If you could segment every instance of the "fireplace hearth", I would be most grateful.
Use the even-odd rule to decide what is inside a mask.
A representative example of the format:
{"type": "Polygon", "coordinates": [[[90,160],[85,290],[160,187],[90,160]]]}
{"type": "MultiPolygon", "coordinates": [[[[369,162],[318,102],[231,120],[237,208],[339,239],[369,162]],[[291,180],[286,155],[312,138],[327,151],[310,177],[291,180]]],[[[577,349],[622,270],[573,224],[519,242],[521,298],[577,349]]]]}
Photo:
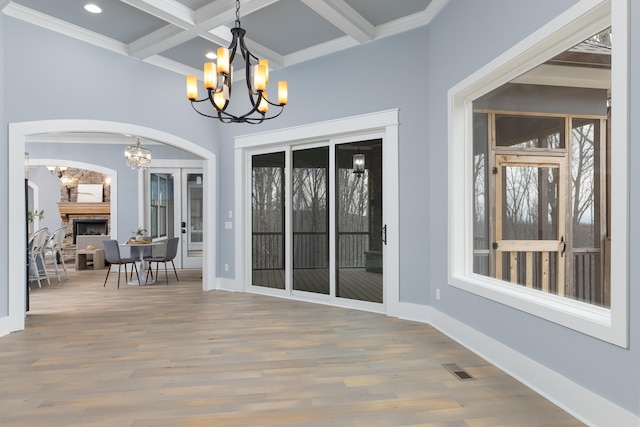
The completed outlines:
{"type": "Polygon", "coordinates": [[[109,235],[108,224],[108,219],[81,219],[73,219],[73,243],[75,244],[77,235],[109,235]]]}

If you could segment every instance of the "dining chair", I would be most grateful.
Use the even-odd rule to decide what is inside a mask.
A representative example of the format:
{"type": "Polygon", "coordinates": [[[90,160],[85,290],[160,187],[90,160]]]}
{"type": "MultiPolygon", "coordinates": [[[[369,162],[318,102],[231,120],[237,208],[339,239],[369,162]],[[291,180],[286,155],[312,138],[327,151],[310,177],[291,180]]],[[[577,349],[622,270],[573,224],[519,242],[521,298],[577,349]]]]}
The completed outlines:
{"type": "Polygon", "coordinates": [[[151,274],[153,278],[152,265],[151,265],[154,261],[156,264],[156,280],[158,276],[158,269],[159,263],[164,263],[165,271],[166,283],[168,286],[168,280],[167,263],[171,262],[173,266],[175,276],[178,282],[179,280],[175,266],[174,261],[173,261],[177,254],[177,250],[179,241],[179,237],[174,237],[167,240],[166,246],[166,250],[164,256],[150,257],[145,259],[149,264],[149,266],[146,275],[147,278],[151,274]]]}
{"type": "MultiPolygon", "coordinates": [[[[139,275],[138,270],[136,264],[137,258],[129,257],[121,257],[120,253],[120,249],[117,240],[104,240],[103,243],[105,253],[105,257],[107,261],[111,264],[118,264],[118,277],[117,288],[119,289],[120,280],[121,272],[121,266],[124,265],[125,271],[125,281],[127,276],[127,264],[132,263],[139,281],[139,275]]],[[[107,273],[103,287],[105,287],[109,276],[110,270],[110,266],[107,270],[107,273]]]]}
{"type": "Polygon", "coordinates": [[[59,282],[61,280],[61,276],[58,267],[58,263],[62,264],[63,269],[66,279],[68,279],[68,276],[65,262],[64,261],[64,257],[62,251],[62,246],[66,233],[66,227],[60,227],[53,232],[49,237],[45,245],[44,250],[44,254],[50,253],[52,255],[55,271],[59,282]]]}
{"type": "Polygon", "coordinates": [[[38,286],[41,287],[41,281],[44,277],[50,285],[50,281],[46,270],[44,256],[44,249],[49,235],[48,228],[44,227],[37,230],[29,237],[28,248],[30,274],[29,279],[38,281],[38,286]]]}

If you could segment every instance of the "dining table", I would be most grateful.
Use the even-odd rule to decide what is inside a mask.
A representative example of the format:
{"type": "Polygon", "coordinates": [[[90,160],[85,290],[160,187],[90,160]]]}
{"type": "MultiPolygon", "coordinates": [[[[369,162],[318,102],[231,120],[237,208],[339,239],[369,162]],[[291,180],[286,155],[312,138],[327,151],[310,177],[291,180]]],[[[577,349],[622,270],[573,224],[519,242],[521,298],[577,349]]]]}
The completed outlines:
{"type": "Polygon", "coordinates": [[[144,249],[147,247],[151,247],[156,246],[162,244],[159,242],[155,242],[148,240],[139,240],[131,239],[124,243],[119,246],[134,248],[138,248],[139,261],[138,262],[138,279],[127,282],[130,285],[150,285],[156,283],[152,276],[149,280],[146,277],[146,262],[144,258],[144,249]]]}

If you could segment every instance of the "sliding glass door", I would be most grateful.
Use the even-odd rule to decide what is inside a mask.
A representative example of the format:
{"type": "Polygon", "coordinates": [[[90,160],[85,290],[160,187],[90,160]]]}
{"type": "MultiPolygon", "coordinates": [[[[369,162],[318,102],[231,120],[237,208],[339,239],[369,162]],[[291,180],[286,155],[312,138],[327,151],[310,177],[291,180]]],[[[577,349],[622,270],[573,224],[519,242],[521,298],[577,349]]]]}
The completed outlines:
{"type": "Polygon", "coordinates": [[[383,303],[383,256],[386,232],[382,215],[382,139],[352,142],[318,144],[304,147],[289,147],[280,151],[251,155],[251,284],[273,293],[279,290],[309,298],[341,298],[368,303],[383,303]],[[354,156],[359,165],[354,166],[354,156]]]}
{"type": "Polygon", "coordinates": [[[252,192],[251,197],[252,203],[252,284],[256,286],[279,289],[285,289],[285,207],[285,151],[265,154],[256,155],[252,156],[252,192]]]}

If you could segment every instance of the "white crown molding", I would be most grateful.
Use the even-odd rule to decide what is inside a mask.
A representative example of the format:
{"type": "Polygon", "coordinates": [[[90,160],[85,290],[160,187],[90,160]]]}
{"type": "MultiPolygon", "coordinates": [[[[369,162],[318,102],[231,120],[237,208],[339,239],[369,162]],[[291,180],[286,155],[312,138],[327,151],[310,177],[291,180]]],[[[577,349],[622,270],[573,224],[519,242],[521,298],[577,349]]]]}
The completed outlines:
{"type": "Polygon", "coordinates": [[[289,66],[301,63],[334,53],[359,45],[359,43],[350,36],[345,36],[320,44],[289,54],[284,57],[284,66],[289,66]]]}
{"type": "Polygon", "coordinates": [[[339,29],[360,43],[371,41],[374,37],[374,26],[342,0],[302,0],[302,2],[339,29]]]}
{"type": "Polygon", "coordinates": [[[428,25],[447,4],[451,0],[433,0],[425,10],[405,17],[394,20],[376,27],[375,32],[375,39],[387,37],[428,25]]]}
{"type": "Polygon", "coordinates": [[[5,14],[12,17],[68,36],[76,39],[81,40],[114,52],[127,55],[128,51],[126,44],[67,22],[14,3],[10,3],[2,10],[5,14]]]}
{"type": "Polygon", "coordinates": [[[147,63],[176,73],[184,76],[191,75],[195,75],[198,80],[202,81],[204,77],[202,69],[197,69],[190,67],[178,62],[159,55],[153,55],[142,60],[147,63]]]}

